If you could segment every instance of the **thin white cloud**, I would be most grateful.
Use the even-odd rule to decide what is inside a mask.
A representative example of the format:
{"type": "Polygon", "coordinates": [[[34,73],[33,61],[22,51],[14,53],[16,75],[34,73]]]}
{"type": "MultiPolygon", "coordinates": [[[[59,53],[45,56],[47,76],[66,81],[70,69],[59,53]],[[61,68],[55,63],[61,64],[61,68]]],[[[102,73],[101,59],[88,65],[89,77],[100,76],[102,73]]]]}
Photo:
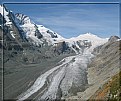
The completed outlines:
{"type": "MultiPolygon", "coordinates": [[[[117,9],[111,9],[111,10],[108,8],[95,9],[93,8],[87,9],[81,8],[80,10],[77,6],[77,8],[73,8],[71,7],[70,9],[66,9],[66,7],[62,9],[65,11],[57,12],[46,12],[48,13],[46,17],[46,15],[41,15],[41,13],[40,12],[40,17],[33,17],[34,21],[35,21],[48,27],[51,27],[56,30],[59,31],[63,32],[63,30],[67,32],[70,32],[69,29],[74,29],[76,33],[80,31],[81,32],[88,31],[99,32],[97,31],[101,32],[101,31],[106,33],[110,31],[118,34],[119,30],[119,15],[118,11],[114,11],[117,9]],[[111,11],[114,12],[116,13],[114,14],[112,14],[111,11]]],[[[55,8],[56,10],[56,7],[55,8]]]]}

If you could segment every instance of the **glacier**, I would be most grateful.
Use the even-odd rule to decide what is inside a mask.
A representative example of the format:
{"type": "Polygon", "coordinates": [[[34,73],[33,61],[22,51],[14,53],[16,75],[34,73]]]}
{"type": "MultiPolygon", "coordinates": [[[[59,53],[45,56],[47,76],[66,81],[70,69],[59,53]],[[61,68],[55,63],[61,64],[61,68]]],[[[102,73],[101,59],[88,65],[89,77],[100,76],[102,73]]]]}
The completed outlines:
{"type": "Polygon", "coordinates": [[[88,84],[87,79],[87,66],[90,61],[90,60],[93,56],[90,51],[90,48],[87,47],[83,50],[85,51],[81,54],[78,54],[74,56],[71,56],[67,57],[60,61],[61,64],[49,70],[43,74],[38,77],[34,84],[25,92],[18,96],[18,101],[22,101],[28,98],[32,95],[37,92],[46,85],[46,89],[42,95],[43,96],[39,96],[37,100],[45,100],[45,101],[49,99],[50,100],[60,99],[62,97],[66,97],[71,95],[70,91],[69,91],[74,85],[76,88],[81,87],[79,88],[86,86],[88,84]],[[61,96],[57,94],[59,93],[57,92],[61,92],[61,96]]]}

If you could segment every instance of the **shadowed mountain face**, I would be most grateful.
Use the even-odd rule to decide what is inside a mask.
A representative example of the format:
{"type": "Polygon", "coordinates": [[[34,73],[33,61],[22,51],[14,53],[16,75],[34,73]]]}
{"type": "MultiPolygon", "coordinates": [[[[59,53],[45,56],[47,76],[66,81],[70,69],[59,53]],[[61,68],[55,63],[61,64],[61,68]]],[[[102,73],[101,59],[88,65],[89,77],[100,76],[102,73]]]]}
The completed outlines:
{"type": "Polygon", "coordinates": [[[48,44],[44,38],[43,40],[43,35],[41,33],[38,29],[37,25],[32,22],[29,18],[29,17],[22,14],[17,14],[15,15],[9,10],[5,7],[1,6],[0,10],[1,9],[4,9],[4,16],[1,12],[0,23],[1,21],[0,32],[0,36],[1,40],[0,45],[1,49],[3,46],[4,50],[4,63],[9,62],[13,59],[14,62],[14,58],[19,58],[21,54],[21,58],[16,62],[31,63],[35,63],[40,62],[39,58],[48,58],[52,56],[52,57],[55,55],[52,55],[54,52],[50,50],[48,50],[50,46],[46,45],[48,44]],[[35,52],[34,57],[31,53],[35,52]],[[47,55],[46,56],[46,52],[51,53],[47,55]],[[3,43],[2,44],[2,39],[4,39],[3,43]],[[39,48],[42,47],[43,45],[43,48],[39,48]],[[2,32],[3,30],[3,34],[2,32]]]}
{"type": "MultiPolygon", "coordinates": [[[[113,76],[118,73],[120,65],[119,59],[120,59],[120,38],[117,36],[113,36],[109,39],[105,38],[99,38],[98,36],[88,33],[75,37],[68,39],[64,38],[57,33],[47,28],[42,25],[38,25],[33,22],[28,16],[19,13],[15,14],[5,7],[0,6],[0,21],[0,51],[2,54],[2,48],[4,51],[4,57],[3,61],[4,65],[4,99],[17,99],[21,101],[27,99],[44,100],[46,101],[66,99],[67,100],[72,99],[87,100],[104,84],[113,76]],[[4,15],[3,11],[4,9],[4,15]]],[[[0,61],[2,61],[2,58],[0,58],[0,61]]]]}

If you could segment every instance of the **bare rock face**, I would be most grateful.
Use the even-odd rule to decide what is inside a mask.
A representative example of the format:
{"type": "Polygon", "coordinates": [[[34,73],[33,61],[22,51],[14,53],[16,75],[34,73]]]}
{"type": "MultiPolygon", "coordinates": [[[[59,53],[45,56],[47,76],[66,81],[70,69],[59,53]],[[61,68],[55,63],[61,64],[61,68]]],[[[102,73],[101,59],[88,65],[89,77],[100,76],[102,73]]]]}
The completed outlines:
{"type": "MultiPolygon", "coordinates": [[[[120,68],[121,54],[121,48],[120,50],[121,41],[115,41],[120,38],[116,37],[117,36],[112,36],[109,41],[102,46],[100,47],[99,52],[95,58],[94,58],[92,62],[89,66],[90,68],[88,70],[89,82],[90,84],[94,84],[94,88],[95,88],[97,87],[98,88],[93,90],[97,91],[99,89],[101,89],[105,83],[106,84],[109,80],[111,80],[112,77],[120,72],[121,66],[120,68]]],[[[95,97],[97,96],[93,97],[93,99],[97,98],[95,97]]],[[[108,96],[108,92],[107,95],[104,96],[108,96]]],[[[102,100],[104,100],[103,98],[102,100]]]]}
{"type": "Polygon", "coordinates": [[[113,42],[117,40],[117,39],[121,39],[117,36],[111,36],[109,40],[107,41],[112,42],[113,42]]]}
{"type": "Polygon", "coordinates": [[[55,53],[60,54],[66,52],[68,52],[70,49],[68,45],[65,41],[57,43],[52,47],[52,49],[54,52],[55,53]]]}
{"type": "Polygon", "coordinates": [[[96,55],[99,54],[105,54],[109,52],[111,50],[115,50],[112,48],[119,47],[120,43],[121,42],[117,40],[120,39],[118,36],[111,36],[108,41],[108,42],[103,45],[101,45],[95,48],[94,49],[92,53],[96,55]],[[119,44],[116,44],[117,43],[119,44]]]}

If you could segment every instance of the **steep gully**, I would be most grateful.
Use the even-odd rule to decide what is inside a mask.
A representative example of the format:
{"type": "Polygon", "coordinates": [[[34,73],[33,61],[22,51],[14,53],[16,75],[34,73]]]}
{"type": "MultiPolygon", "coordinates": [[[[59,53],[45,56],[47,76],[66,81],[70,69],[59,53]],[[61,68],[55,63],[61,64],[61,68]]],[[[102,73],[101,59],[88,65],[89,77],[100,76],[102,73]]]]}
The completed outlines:
{"type": "Polygon", "coordinates": [[[87,69],[87,65],[89,62],[91,57],[93,56],[89,50],[91,49],[87,47],[88,48],[85,48],[83,53],[82,54],[78,54],[74,56],[71,56],[67,57],[60,61],[60,65],[57,66],[49,70],[43,74],[38,77],[34,83],[28,90],[24,92],[20,95],[18,97],[18,101],[21,101],[26,99],[33,95],[35,93],[39,90],[46,86],[47,89],[42,93],[42,95],[38,97],[38,100],[43,100],[41,99],[47,100],[60,99],[62,97],[68,96],[72,94],[74,92],[69,90],[73,88],[73,87],[77,88],[77,89],[82,87],[82,88],[88,84],[87,77],[87,72],[86,74],[87,69]]]}

